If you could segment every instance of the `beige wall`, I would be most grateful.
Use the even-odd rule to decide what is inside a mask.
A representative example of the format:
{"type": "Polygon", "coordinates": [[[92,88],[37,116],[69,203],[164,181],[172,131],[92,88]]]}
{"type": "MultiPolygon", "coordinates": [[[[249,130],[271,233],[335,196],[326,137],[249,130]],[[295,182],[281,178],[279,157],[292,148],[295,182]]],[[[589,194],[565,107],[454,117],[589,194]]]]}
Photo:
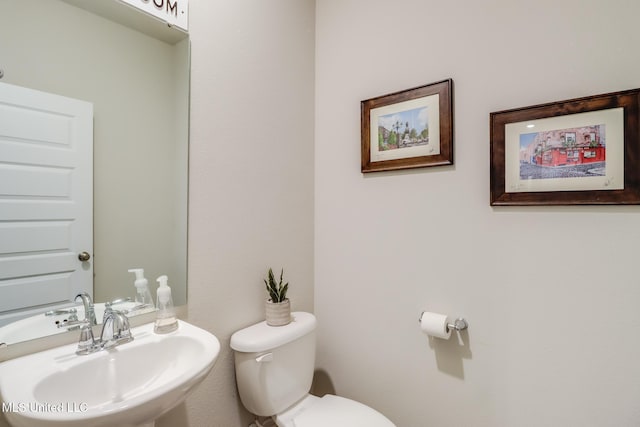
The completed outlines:
{"type": "Polygon", "coordinates": [[[634,1],[588,2],[574,0],[510,1],[318,0],[316,22],[315,310],[319,321],[319,368],[324,370],[338,393],[370,404],[388,415],[399,427],[632,426],[640,425],[640,333],[637,243],[640,239],[640,207],[604,207],[490,208],[489,203],[489,112],[607,92],[640,87],[637,20],[640,4],[634,1]],[[454,79],[455,117],[455,166],[363,176],[359,170],[360,151],[359,104],[361,100],[445,79],[454,79]],[[417,319],[424,309],[467,317],[470,327],[464,343],[431,341],[419,331],[417,319]]]}
{"type": "Polygon", "coordinates": [[[228,342],[233,332],[263,319],[265,294],[263,280],[269,267],[279,271],[282,267],[289,283],[293,310],[313,311],[313,188],[314,2],[309,0],[236,0],[230,1],[190,0],[190,32],[192,48],[189,231],[189,321],[214,333],[221,340],[222,352],[212,373],[188,401],[158,422],[158,426],[247,426],[251,420],[237,398],[232,355],[228,342]]]}

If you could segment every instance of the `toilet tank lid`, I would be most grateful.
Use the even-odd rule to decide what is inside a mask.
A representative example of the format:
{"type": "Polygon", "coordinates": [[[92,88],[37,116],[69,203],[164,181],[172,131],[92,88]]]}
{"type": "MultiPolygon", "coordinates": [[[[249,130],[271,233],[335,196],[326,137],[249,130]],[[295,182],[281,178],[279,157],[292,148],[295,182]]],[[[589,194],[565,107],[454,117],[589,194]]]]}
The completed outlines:
{"type": "Polygon", "coordinates": [[[231,337],[230,346],[235,351],[248,353],[265,351],[275,348],[293,341],[309,333],[315,329],[316,321],[314,314],[303,312],[293,312],[291,316],[292,320],[289,324],[282,326],[270,326],[264,321],[235,332],[231,337]]]}

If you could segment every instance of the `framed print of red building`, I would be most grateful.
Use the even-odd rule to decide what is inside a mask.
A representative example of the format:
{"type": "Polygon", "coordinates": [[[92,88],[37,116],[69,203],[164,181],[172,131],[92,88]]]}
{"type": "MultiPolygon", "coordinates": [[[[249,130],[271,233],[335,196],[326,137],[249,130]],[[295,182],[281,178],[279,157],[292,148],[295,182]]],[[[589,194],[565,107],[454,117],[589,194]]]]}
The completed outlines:
{"type": "Polygon", "coordinates": [[[593,163],[606,162],[605,124],[583,127],[548,131],[521,135],[521,162],[540,166],[555,167],[593,163]]]}

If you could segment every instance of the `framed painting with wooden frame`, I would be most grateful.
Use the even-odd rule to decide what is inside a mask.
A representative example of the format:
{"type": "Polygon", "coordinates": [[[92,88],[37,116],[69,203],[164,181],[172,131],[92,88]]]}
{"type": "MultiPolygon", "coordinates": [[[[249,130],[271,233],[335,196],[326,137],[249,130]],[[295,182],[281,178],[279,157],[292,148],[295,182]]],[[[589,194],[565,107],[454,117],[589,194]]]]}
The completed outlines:
{"type": "Polygon", "coordinates": [[[366,100],[361,102],[361,169],[363,173],[435,166],[449,165],[453,164],[453,118],[452,97],[453,83],[451,78],[443,81],[366,100]]]}
{"type": "Polygon", "coordinates": [[[640,89],[630,90],[490,113],[490,202],[491,206],[512,205],[577,205],[640,204],[640,132],[639,123],[640,89]]]}

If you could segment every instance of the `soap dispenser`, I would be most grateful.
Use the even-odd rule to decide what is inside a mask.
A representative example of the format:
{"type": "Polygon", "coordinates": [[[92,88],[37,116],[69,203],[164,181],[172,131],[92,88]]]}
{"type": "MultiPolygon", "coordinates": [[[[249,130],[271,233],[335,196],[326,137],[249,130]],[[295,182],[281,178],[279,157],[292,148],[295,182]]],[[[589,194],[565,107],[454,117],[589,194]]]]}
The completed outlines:
{"type": "Polygon", "coordinates": [[[135,302],[138,304],[142,304],[148,307],[154,308],[153,299],[149,290],[148,284],[148,280],[144,276],[144,269],[137,268],[128,270],[128,272],[136,274],[136,279],[134,283],[136,290],[135,302]]]}
{"type": "Polygon", "coordinates": [[[157,292],[157,315],[154,328],[154,333],[168,333],[178,329],[178,324],[173,304],[171,289],[168,285],[168,277],[164,275],[157,278],[159,285],[157,292]]]}

